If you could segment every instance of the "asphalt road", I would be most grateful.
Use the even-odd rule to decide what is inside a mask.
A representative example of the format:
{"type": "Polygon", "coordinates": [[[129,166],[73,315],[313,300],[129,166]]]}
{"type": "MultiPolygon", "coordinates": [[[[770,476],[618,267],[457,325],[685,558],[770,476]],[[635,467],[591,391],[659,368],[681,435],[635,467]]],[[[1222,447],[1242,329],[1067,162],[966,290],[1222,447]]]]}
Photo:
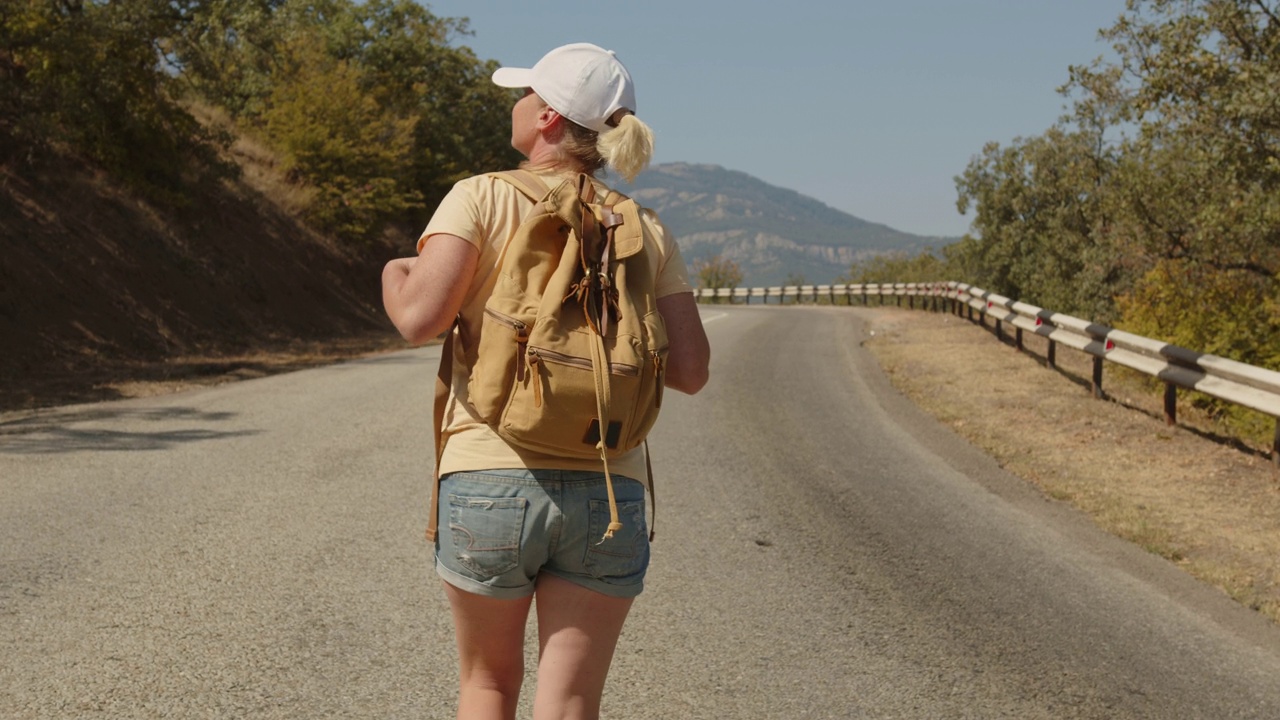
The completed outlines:
{"type": "MultiPolygon", "coordinates": [[[[895,394],[864,348],[863,309],[763,308],[703,308],[714,354],[712,383],[696,398],[670,394],[652,444],[658,481],[657,537],[649,582],[626,628],[605,699],[605,716],[621,718],[1280,718],[1280,630],[1158,558],[1104,534],[1079,514],[1032,491],[895,394]]],[[[0,718],[451,718],[456,679],[449,614],[422,537],[431,460],[430,397],[438,348],[427,349],[157,398],[0,416],[0,718]]]]}

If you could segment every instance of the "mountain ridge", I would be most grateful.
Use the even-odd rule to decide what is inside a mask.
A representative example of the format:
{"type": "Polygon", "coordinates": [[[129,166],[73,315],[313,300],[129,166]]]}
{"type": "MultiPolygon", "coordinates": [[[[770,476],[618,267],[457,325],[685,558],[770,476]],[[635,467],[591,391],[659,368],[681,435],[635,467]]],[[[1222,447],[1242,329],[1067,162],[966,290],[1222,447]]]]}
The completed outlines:
{"type": "Polygon", "coordinates": [[[774,285],[803,278],[807,282],[832,282],[849,271],[851,264],[884,253],[916,254],[960,240],[956,238],[914,235],[846,213],[796,191],[770,184],[749,174],[715,165],[679,162],[654,166],[639,175],[633,183],[620,183],[617,187],[657,213],[679,241],[684,259],[690,264],[718,256],[738,262],[743,274],[743,286],[774,285]]]}

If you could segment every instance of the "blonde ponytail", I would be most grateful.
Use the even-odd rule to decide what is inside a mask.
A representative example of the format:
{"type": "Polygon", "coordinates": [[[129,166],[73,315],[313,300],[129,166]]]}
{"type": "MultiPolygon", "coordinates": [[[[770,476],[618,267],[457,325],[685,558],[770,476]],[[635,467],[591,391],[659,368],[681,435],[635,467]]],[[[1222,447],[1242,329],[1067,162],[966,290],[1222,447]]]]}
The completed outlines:
{"type": "Polygon", "coordinates": [[[599,135],[597,145],[600,156],[629,183],[649,165],[654,151],[654,134],[648,126],[633,115],[628,113],[621,118],[617,126],[599,135]]]}

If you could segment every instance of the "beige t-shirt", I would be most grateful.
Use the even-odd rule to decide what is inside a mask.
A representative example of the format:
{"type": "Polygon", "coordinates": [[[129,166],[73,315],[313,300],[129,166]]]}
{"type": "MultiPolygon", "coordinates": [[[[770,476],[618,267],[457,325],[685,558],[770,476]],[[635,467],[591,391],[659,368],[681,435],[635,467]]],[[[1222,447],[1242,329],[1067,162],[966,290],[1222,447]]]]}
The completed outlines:
{"type": "MultiPolygon", "coordinates": [[[[455,235],[476,246],[480,253],[477,266],[458,319],[463,329],[481,326],[484,307],[497,281],[504,248],[535,203],[505,180],[482,174],[457,182],[438,207],[418,241],[419,253],[433,234],[455,235]]],[[[466,398],[467,369],[460,360],[465,355],[459,346],[463,338],[477,338],[477,334],[454,330],[455,356],[452,387],[443,422],[448,437],[440,473],[516,468],[599,470],[599,461],[559,457],[542,454],[509,444],[479,417],[466,398]]],[[[658,298],[692,290],[677,244],[652,210],[641,212],[645,243],[657,273],[655,287],[658,298]]],[[[638,479],[647,477],[642,447],[609,461],[611,473],[638,479]]],[[[538,172],[550,188],[570,176],[538,172]]],[[[604,197],[609,188],[595,180],[598,197],[604,197]]]]}

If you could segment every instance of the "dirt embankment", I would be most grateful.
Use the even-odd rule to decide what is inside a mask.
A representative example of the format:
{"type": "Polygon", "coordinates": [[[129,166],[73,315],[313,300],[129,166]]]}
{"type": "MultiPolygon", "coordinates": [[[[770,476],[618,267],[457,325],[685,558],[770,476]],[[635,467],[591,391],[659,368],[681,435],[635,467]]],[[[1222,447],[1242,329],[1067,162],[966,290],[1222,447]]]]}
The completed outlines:
{"type": "Polygon", "coordinates": [[[1010,471],[1042,489],[1048,496],[1071,503],[1093,517],[1101,527],[1164,557],[1246,605],[1280,623],[1280,470],[1271,463],[1265,448],[1251,447],[1227,437],[1209,420],[1180,403],[1178,427],[1164,424],[1161,392],[1111,369],[1104,376],[1105,400],[1094,400],[1090,389],[1091,365],[1087,355],[1059,348],[1056,369],[1046,366],[1047,341],[1037,336],[1027,338],[1024,353],[998,340],[990,329],[950,315],[886,308],[876,319],[868,344],[901,392],[996,459],[1010,471]]]}
{"type": "Polygon", "coordinates": [[[0,410],[126,396],[152,381],[203,382],[228,375],[243,377],[396,345],[396,339],[380,308],[379,271],[385,261],[412,248],[410,243],[344,247],[312,231],[244,180],[214,182],[183,209],[161,209],[138,200],[90,169],[67,160],[34,168],[0,167],[0,346],[0,410]]]}

